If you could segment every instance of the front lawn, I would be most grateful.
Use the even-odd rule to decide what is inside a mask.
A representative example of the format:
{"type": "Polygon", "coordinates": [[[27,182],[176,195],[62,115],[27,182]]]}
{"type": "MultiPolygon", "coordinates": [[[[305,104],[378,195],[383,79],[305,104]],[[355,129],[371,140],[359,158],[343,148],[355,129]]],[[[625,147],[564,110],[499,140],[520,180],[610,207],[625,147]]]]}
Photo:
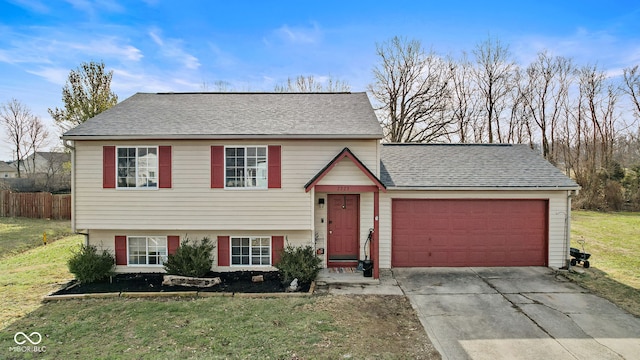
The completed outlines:
{"type": "Polygon", "coordinates": [[[35,248],[16,255],[0,258],[0,328],[6,326],[12,321],[21,317],[39,307],[43,296],[59,288],[61,284],[73,279],[73,275],[68,272],[66,263],[72,252],[76,248],[81,244],[84,236],[78,235],[64,238],[45,246],[41,245],[35,248]]]}
{"type": "Polygon", "coordinates": [[[307,298],[297,297],[262,299],[220,297],[189,299],[118,298],[63,301],[41,304],[42,297],[73,277],[68,271],[66,263],[71,254],[83,241],[83,236],[69,236],[45,246],[41,245],[21,253],[0,258],[0,345],[0,359],[40,358],[69,359],[131,358],[136,359],[233,359],[300,358],[309,359],[322,358],[441,359],[430,342],[408,300],[398,296],[340,296],[320,295],[307,298]],[[16,352],[34,347],[28,342],[17,348],[13,337],[19,332],[41,334],[43,340],[37,346],[46,353],[16,352]]]}
{"type": "Polygon", "coordinates": [[[17,353],[6,350],[15,346],[13,336],[18,330],[26,333],[39,332],[44,339],[40,345],[46,347],[46,357],[51,358],[78,359],[124,358],[139,359],[255,359],[338,359],[342,358],[401,359],[439,359],[408,301],[403,297],[365,296],[334,296],[326,295],[309,298],[287,298],[257,299],[220,297],[192,299],[99,299],[64,301],[46,304],[19,321],[6,328],[0,340],[0,356],[13,356],[29,358],[31,354],[17,353]]]}
{"type": "Polygon", "coordinates": [[[17,253],[39,246],[43,246],[43,233],[47,234],[48,243],[51,243],[58,239],[71,235],[70,221],[66,220],[53,220],[37,219],[0,217],[0,258],[17,253]]]}
{"type": "Polygon", "coordinates": [[[570,278],[597,294],[610,300],[633,314],[640,316],[640,261],[640,213],[621,212],[617,213],[604,213],[588,211],[574,211],[572,215],[571,246],[581,249],[581,245],[576,241],[581,239],[585,240],[585,251],[591,254],[590,262],[591,268],[585,269],[583,274],[575,273],[569,274],[570,278]]]}

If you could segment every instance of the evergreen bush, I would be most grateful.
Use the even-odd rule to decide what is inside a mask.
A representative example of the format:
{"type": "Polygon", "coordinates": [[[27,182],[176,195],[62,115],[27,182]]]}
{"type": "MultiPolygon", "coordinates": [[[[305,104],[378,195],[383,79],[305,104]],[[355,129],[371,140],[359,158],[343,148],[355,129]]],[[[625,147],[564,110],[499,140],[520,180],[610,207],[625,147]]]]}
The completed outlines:
{"type": "Polygon", "coordinates": [[[70,272],[75,275],[76,279],[82,283],[90,283],[102,280],[112,275],[115,265],[115,259],[113,255],[106,250],[98,253],[96,246],[83,244],[79,251],[75,252],[68,261],[68,267],[70,272]]]}
{"type": "Polygon", "coordinates": [[[167,274],[192,277],[202,277],[210,271],[213,264],[213,257],[212,253],[215,247],[207,236],[200,241],[195,241],[192,243],[188,238],[180,245],[174,254],[170,254],[164,264],[167,274]]]}
{"type": "Polygon", "coordinates": [[[274,265],[278,269],[284,282],[289,283],[297,278],[300,283],[309,284],[316,278],[320,270],[319,266],[322,260],[316,256],[313,247],[308,245],[304,246],[294,247],[290,245],[287,245],[282,253],[280,262],[274,265]]]}

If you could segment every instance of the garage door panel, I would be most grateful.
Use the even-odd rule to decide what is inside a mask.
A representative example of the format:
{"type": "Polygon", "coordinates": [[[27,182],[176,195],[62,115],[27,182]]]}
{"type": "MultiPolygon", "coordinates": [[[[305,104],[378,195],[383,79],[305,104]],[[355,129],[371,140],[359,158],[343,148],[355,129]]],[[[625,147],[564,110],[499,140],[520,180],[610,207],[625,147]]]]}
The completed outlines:
{"type": "Polygon", "coordinates": [[[392,267],[413,266],[546,266],[547,244],[547,212],[548,204],[546,200],[509,200],[487,199],[477,200],[441,199],[417,200],[397,199],[392,201],[392,267]]]}

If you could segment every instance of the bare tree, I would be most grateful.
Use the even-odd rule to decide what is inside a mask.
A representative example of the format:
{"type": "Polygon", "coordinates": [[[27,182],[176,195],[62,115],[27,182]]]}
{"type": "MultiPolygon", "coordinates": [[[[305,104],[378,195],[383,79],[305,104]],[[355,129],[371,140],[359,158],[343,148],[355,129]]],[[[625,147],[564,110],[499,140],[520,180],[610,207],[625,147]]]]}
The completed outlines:
{"type": "Polygon", "coordinates": [[[312,75],[301,75],[293,79],[289,77],[284,85],[276,85],[274,90],[277,92],[348,92],[351,90],[350,86],[347,82],[329,77],[325,81],[320,81],[312,75]]]}
{"type": "Polygon", "coordinates": [[[524,77],[520,68],[515,68],[513,76],[513,82],[514,88],[510,93],[510,102],[511,106],[508,123],[506,142],[511,143],[529,143],[530,147],[534,148],[534,141],[531,123],[532,123],[531,117],[527,107],[528,100],[531,96],[531,89],[527,86],[526,81],[522,78],[524,77]]]}
{"type": "Polygon", "coordinates": [[[635,107],[634,112],[637,118],[640,118],[640,70],[638,65],[623,69],[624,88],[624,92],[630,96],[631,100],[635,107]]]}
{"type": "Polygon", "coordinates": [[[45,126],[39,117],[33,117],[32,121],[29,125],[27,131],[26,137],[26,141],[29,149],[28,153],[32,153],[31,164],[29,167],[33,176],[36,172],[36,153],[48,142],[49,133],[45,126]]]}
{"type": "Polygon", "coordinates": [[[568,99],[568,93],[570,85],[570,76],[574,69],[571,60],[561,57],[553,57],[545,51],[539,53],[536,60],[526,68],[526,88],[525,105],[530,116],[539,130],[543,156],[554,164],[556,160],[555,145],[555,139],[562,111],[562,107],[568,99]]]}
{"type": "Polygon", "coordinates": [[[512,77],[515,64],[510,58],[511,55],[507,46],[503,46],[499,40],[493,40],[490,38],[485,41],[477,45],[473,52],[477,65],[474,72],[476,83],[483,103],[486,119],[489,143],[493,143],[496,135],[498,142],[503,142],[503,136],[500,127],[501,113],[507,106],[506,101],[509,93],[513,87],[512,77]]]}
{"type": "MultiPolygon", "coordinates": [[[[231,84],[231,83],[228,82],[223,80],[216,80],[213,84],[213,91],[218,92],[231,92],[235,91],[231,84]]],[[[208,92],[211,91],[209,84],[207,81],[203,81],[200,85],[200,90],[204,92],[208,92]]]]}
{"type": "Polygon", "coordinates": [[[12,99],[0,107],[0,119],[7,131],[7,137],[13,147],[13,154],[19,178],[21,175],[21,169],[24,165],[24,160],[31,151],[35,152],[41,147],[48,137],[48,132],[39,118],[31,113],[31,110],[25,105],[16,99],[12,99]]]}
{"type": "Polygon", "coordinates": [[[472,77],[472,65],[464,52],[462,57],[457,63],[453,59],[449,59],[449,66],[452,70],[452,74],[450,84],[450,103],[449,110],[452,121],[456,128],[455,134],[459,143],[480,142],[482,138],[482,123],[478,124],[478,104],[477,89],[473,86],[472,77]]]}
{"type": "Polygon", "coordinates": [[[381,124],[384,129],[387,140],[391,142],[428,142],[436,140],[446,135],[453,130],[448,127],[454,122],[454,118],[445,116],[445,112],[450,104],[450,89],[449,85],[453,72],[449,63],[437,56],[433,52],[426,54],[423,50],[420,42],[416,40],[407,41],[398,37],[377,45],[377,52],[381,63],[374,68],[375,83],[369,85],[369,90],[379,105],[378,111],[381,124]]]}

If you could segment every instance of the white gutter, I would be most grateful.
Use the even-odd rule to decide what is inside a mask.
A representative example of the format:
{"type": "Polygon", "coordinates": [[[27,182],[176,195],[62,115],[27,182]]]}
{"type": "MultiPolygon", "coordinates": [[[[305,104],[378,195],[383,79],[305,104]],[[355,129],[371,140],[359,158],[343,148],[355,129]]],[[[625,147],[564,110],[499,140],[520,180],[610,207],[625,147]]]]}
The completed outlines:
{"type": "Polygon", "coordinates": [[[164,140],[217,140],[240,139],[332,139],[352,139],[377,140],[382,139],[382,135],[362,134],[324,134],[320,135],[312,134],[267,134],[263,135],[259,134],[222,134],[218,135],[196,134],[189,134],[185,135],[175,134],[160,134],[156,135],[63,135],[62,140],[164,140]]]}
{"type": "Polygon", "coordinates": [[[550,186],[544,187],[467,187],[442,186],[426,187],[394,187],[388,186],[387,191],[506,191],[576,191],[581,188],[577,186],[567,187],[569,186],[555,187],[550,186]]]}

